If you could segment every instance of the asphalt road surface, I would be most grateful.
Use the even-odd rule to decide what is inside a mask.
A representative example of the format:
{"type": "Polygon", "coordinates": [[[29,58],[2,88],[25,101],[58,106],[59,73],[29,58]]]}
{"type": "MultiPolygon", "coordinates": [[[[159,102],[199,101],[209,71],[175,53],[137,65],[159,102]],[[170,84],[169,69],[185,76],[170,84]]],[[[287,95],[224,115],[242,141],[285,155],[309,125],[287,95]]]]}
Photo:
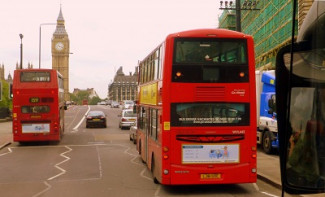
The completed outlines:
{"type": "MultiPolygon", "coordinates": [[[[0,196],[21,197],[72,197],[76,196],[81,197],[91,197],[95,196],[100,197],[129,197],[133,196],[146,197],[188,196],[186,197],[203,196],[209,197],[216,196],[245,196],[249,197],[256,196],[270,196],[272,197],[281,196],[281,191],[259,180],[254,184],[220,185],[178,186],[163,186],[159,184],[154,184],[152,177],[146,166],[142,163],[134,144],[129,139],[129,131],[119,129],[118,124],[118,115],[121,109],[104,106],[73,106],[68,109],[65,114],[65,135],[59,144],[47,143],[33,143],[21,145],[17,143],[13,143],[0,151],[0,196]],[[107,128],[86,128],[85,124],[84,115],[89,109],[94,110],[103,110],[107,115],[107,128]]],[[[6,126],[10,127],[10,123],[0,123],[0,126],[6,126]]]]}

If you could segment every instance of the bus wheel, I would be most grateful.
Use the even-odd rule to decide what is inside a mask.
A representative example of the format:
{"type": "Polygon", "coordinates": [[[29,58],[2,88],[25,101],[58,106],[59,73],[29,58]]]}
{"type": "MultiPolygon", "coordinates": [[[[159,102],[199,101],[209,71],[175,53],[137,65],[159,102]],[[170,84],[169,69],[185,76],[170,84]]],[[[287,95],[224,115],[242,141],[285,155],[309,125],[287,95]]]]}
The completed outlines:
{"type": "Polygon", "coordinates": [[[271,137],[271,135],[270,131],[265,131],[263,137],[263,142],[262,144],[264,152],[268,154],[272,153],[271,137]]]}
{"type": "Polygon", "coordinates": [[[133,144],[136,144],[136,139],[134,133],[133,136],[133,144]]]}
{"type": "Polygon", "coordinates": [[[155,176],[154,173],[155,167],[154,156],[152,155],[151,170],[153,177],[153,181],[155,184],[159,184],[159,182],[155,176]]]}

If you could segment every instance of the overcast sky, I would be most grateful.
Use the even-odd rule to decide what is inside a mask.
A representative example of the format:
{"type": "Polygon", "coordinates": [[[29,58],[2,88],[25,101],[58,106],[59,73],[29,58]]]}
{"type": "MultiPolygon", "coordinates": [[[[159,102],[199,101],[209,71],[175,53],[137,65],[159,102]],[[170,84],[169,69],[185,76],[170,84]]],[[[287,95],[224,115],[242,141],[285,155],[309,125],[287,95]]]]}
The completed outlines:
{"type": "MultiPolygon", "coordinates": [[[[29,61],[37,69],[39,65],[39,34],[40,24],[47,23],[56,23],[59,13],[61,3],[65,25],[70,41],[70,62],[70,93],[75,88],[84,89],[93,87],[102,99],[107,97],[108,85],[113,79],[118,68],[122,66],[125,74],[133,73],[138,62],[148,55],[157,45],[161,43],[168,34],[190,29],[205,28],[217,28],[219,14],[219,1],[211,0],[92,0],[3,0],[0,5],[0,44],[0,64],[5,64],[5,76],[14,71],[16,63],[20,61],[20,33],[24,35],[23,42],[23,66],[26,67],[29,61]]],[[[42,35],[41,68],[52,68],[51,45],[51,39],[55,29],[55,25],[42,26],[42,35]]]]}

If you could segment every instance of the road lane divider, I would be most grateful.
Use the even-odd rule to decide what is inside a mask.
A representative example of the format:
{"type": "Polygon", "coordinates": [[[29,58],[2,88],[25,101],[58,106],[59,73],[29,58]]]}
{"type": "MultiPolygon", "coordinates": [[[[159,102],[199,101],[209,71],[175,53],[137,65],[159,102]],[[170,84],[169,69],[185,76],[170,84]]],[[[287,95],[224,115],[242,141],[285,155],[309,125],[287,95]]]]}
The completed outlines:
{"type": "Polygon", "coordinates": [[[85,113],[80,121],[73,129],[73,131],[77,132],[78,131],[78,127],[81,125],[85,118],[85,115],[90,111],[90,107],[88,104],[88,109],[86,113],[85,113]]]}
{"type": "Polygon", "coordinates": [[[32,196],[32,197],[36,197],[40,196],[44,193],[51,189],[53,187],[45,181],[44,180],[44,184],[48,187],[46,188],[40,192],[32,196]]]}
{"type": "Polygon", "coordinates": [[[0,156],[2,156],[6,155],[10,153],[12,153],[12,152],[11,148],[8,148],[8,150],[9,152],[4,153],[0,154],[0,156]]]}
{"type": "Polygon", "coordinates": [[[48,180],[52,180],[66,173],[66,172],[67,171],[62,168],[58,166],[70,160],[70,157],[66,156],[65,154],[70,152],[73,150],[70,147],[66,146],[64,147],[68,149],[68,150],[60,154],[60,156],[64,157],[66,159],[56,164],[54,167],[60,170],[61,172],[58,174],[54,176],[47,179],[48,180]]]}

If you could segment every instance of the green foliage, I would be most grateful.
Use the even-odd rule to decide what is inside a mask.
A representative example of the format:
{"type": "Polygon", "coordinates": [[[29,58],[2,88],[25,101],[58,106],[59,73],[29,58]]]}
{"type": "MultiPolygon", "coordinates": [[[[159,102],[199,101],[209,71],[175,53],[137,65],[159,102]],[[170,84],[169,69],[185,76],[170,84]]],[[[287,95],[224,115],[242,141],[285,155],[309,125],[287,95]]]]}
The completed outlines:
{"type": "Polygon", "coordinates": [[[0,107],[10,107],[8,108],[12,109],[12,99],[9,98],[9,84],[4,80],[2,80],[1,83],[2,89],[1,94],[2,94],[0,103],[0,107]]]}
{"type": "Polygon", "coordinates": [[[98,97],[92,97],[91,101],[90,99],[89,105],[97,105],[98,102],[101,102],[101,99],[98,97]]]}

